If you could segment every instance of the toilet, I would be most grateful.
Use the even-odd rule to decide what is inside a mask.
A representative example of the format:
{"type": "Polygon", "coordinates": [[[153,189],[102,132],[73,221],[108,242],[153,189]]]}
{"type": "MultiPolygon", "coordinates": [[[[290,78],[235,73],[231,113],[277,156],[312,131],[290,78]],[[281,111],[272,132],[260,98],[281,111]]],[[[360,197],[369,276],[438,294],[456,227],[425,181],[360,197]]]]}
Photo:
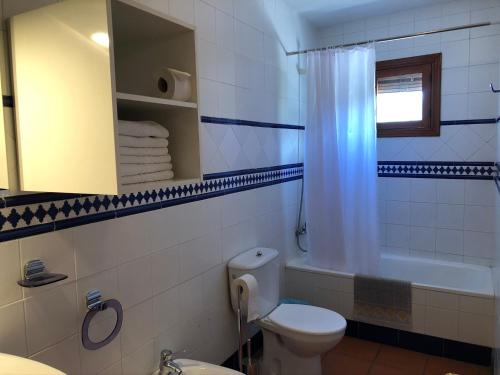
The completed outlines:
{"type": "Polygon", "coordinates": [[[258,286],[258,319],[253,322],[262,327],[264,339],[264,351],[261,375],[321,375],[321,355],[334,347],[343,337],[346,327],[346,320],[339,314],[333,311],[315,306],[295,304],[279,304],[280,267],[277,250],[266,248],[254,248],[234,257],[228,264],[232,307],[237,312],[237,289],[232,281],[246,274],[252,275],[256,279],[258,286]]]}

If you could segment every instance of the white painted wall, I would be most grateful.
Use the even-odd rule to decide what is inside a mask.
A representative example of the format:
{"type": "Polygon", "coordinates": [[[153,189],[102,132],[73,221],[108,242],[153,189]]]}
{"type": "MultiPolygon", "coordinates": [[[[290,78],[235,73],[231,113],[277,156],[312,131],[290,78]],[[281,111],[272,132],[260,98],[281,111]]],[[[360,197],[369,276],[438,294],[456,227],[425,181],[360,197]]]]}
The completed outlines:
{"type": "MultiPolygon", "coordinates": [[[[225,264],[228,259],[249,248],[259,245],[278,249],[284,261],[287,249],[292,253],[299,181],[278,185],[46,234],[0,244],[0,351],[33,358],[59,368],[69,374],[147,374],[157,365],[160,349],[187,350],[186,356],[221,364],[236,349],[234,316],[229,306],[225,264]],[[124,325],[119,338],[101,350],[89,353],[80,344],[80,329],[85,310],[84,293],[93,288],[101,289],[105,298],[117,298],[122,302],[125,312],[124,325]],[[16,284],[25,260],[43,258],[50,271],[68,274],[68,279],[61,283],[35,290],[20,289],[16,284]]],[[[197,26],[201,83],[201,115],[293,124],[299,124],[299,81],[294,62],[285,57],[280,40],[290,49],[308,44],[313,38],[314,31],[279,0],[141,0],[147,4],[197,26]]],[[[299,131],[213,125],[202,125],[203,164],[205,173],[299,162],[299,131]]],[[[51,2],[47,0],[2,0],[1,7],[3,18],[51,2]]],[[[114,321],[109,316],[94,328],[96,335],[103,335],[114,321]]],[[[7,84],[3,94],[11,93],[7,84]]]]}

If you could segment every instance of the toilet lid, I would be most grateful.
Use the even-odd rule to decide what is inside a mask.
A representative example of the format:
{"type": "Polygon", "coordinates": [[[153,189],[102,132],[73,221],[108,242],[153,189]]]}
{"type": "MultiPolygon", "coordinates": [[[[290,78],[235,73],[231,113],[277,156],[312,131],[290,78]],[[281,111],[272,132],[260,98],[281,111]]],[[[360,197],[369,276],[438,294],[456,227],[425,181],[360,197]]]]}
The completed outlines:
{"type": "Polygon", "coordinates": [[[302,333],[317,335],[326,335],[335,333],[346,329],[346,320],[339,314],[333,311],[315,306],[294,304],[282,304],[275,309],[268,317],[271,322],[285,329],[302,333]]]}

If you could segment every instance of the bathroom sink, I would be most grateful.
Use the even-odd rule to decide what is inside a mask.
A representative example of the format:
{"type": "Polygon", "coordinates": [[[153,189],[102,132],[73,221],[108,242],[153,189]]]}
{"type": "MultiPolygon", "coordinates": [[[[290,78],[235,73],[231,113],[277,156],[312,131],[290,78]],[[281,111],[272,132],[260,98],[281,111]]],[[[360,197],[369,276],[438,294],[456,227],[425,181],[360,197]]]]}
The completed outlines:
{"type": "Polygon", "coordinates": [[[19,357],[12,355],[4,354],[0,353],[0,375],[38,375],[42,374],[47,375],[64,375],[64,373],[58,370],[44,364],[31,360],[25,358],[19,357]]]}
{"type": "MultiPolygon", "coordinates": [[[[185,375],[242,375],[242,373],[223,367],[199,361],[187,359],[176,359],[174,362],[183,370],[182,374],[185,375]]],[[[152,374],[157,375],[159,374],[159,369],[152,374]]]]}

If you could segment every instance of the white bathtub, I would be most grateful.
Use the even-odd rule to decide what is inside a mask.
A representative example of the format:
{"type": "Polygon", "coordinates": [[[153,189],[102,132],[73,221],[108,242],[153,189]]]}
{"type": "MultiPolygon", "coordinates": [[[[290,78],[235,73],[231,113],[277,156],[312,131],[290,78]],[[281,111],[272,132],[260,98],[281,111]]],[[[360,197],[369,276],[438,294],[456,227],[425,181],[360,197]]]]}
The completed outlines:
{"type": "Polygon", "coordinates": [[[381,276],[394,279],[411,281],[414,286],[420,286],[427,289],[452,291],[466,294],[484,296],[493,296],[493,290],[492,273],[490,267],[462,263],[420,258],[415,258],[391,255],[382,255],[379,270],[381,276]]]}
{"type": "MultiPolygon", "coordinates": [[[[391,255],[382,255],[379,269],[380,277],[412,281],[412,324],[411,331],[458,341],[493,347],[494,337],[495,304],[491,268],[484,266],[420,258],[391,255]]],[[[352,274],[313,267],[307,264],[303,258],[298,258],[288,262],[286,270],[286,296],[296,298],[305,299],[316,305],[332,309],[348,318],[352,318],[354,291],[352,274]]]]}

